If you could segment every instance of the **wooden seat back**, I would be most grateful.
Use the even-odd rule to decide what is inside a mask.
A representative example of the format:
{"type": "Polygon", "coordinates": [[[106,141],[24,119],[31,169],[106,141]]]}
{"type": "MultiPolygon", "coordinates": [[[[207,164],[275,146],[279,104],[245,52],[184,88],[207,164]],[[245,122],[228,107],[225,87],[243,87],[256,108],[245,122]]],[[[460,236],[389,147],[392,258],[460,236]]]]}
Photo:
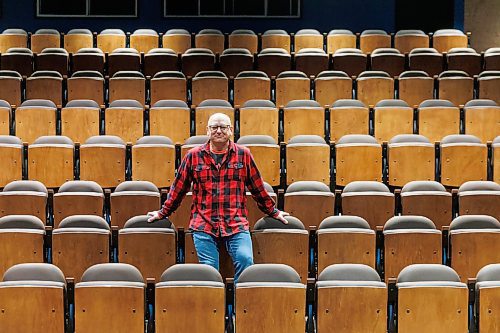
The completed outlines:
{"type": "Polygon", "coordinates": [[[109,83],[109,103],[110,103],[116,100],[125,99],[131,99],[139,101],[143,105],[145,105],[146,95],[146,80],[143,78],[129,78],[119,77],[117,78],[110,78],[109,83]]]}
{"type": "Polygon", "coordinates": [[[378,48],[391,48],[391,35],[374,34],[370,35],[365,35],[361,34],[359,39],[360,47],[364,54],[370,53],[374,50],[378,48]]]}
{"type": "Polygon", "coordinates": [[[132,147],[132,180],[145,180],[153,183],[160,188],[169,187],[172,183],[175,176],[175,146],[171,145],[136,145],[132,147]]]}
{"type": "Polygon", "coordinates": [[[136,107],[131,108],[127,107],[124,108],[120,107],[110,107],[105,110],[105,127],[106,135],[114,135],[119,137],[126,142],[130,142],[134,143],[144,135],[144,109],[136,107]]]}
{"type": "Polygon", "coordinates": [[[295,78],[276,78],[276,106],[285,106],[289,102],[293,100],[306,100],[310,99],[310,79],[302,77],[295,78]]]}
{"type": "Polygon", "coordinates": [[[371,228],[374,229],[378,226],[383,226],[390,217],[394,216],[394,208],[395,202],[394,195],[390,193],[370,194],[365,194],[361,192],[357,194],[347,196],[343,193],[342,198],[342,213],[345,215],[353,215],[362,217],[369,223],[371,228]]]}
{"type": "Polygon", "coordinates": [[[284,49],[288,52],[290,53],[290,46],[291,44],[289,35],[262,35],[261,39],[262,45],[262,49],[271,48],[280,48],[284,49]]]}
{"type": "Polygon", "coordinates": [[[389,140],[396,135],[401,134],[413,134],[413,108],[401,106],[396,107],[388,106],[376,106],[374,110],[374,116],[375,120],[374,127],[374,135],[380,144],[381,143],[389,140]]]}
{"type": "Polygon", "coordinates": [[[409,105],[412,107],[416,107],[422,102],[429,99],[433,99],[434,87],[434,80],[430,77],[410,77],[406,78],[399,78],[398,82],[399,86],[398,93],[398,98],[405,101],[409,105]]]}
{"type": "Polygon", "coordinates": [[[154,78],[150,81],[151,83],[151,104],[154,105],[157,101],[166,99],[166,100],[170,99],[186,101],[187,97],[186,78],[154,78]]]}
{"type": "Polygon", "coordinates": [[[338,34],[340,35],[328,35],[327,38],[327,53],[332,54],[337,50],[343,48],[356,48],[356,39],[357,39],[356,35],[352,34],[353,35],[344,35],[338,34]]]}
{"type": "Polygon", "coordinates": [[[66,107],[61,110],[61,134],[68,137],[75,142],[84,143],[89,137],[99,135],[100,119],[100,108],[84,107],[66,107]]]}
{"type": "Polygon", "coordinates": [[[22,98],[21,91],[22,81],[20,78],[8,77],[2,77],[0,80],[0,99],[7,101],[10,105],[19,106],[21,103],[21,96],[22,98]]]}
{"type": "Polygon", "coordinates": [[[74,146],[66,145],[30,145],[28,148],[28,154],[29,158],[28,165],[28,174],[30,175],[30,179],[42,182],[46,187],[53,188],[59,187],[66,182],[74,179],[74,146]]]}
{"type": "MultiPolygon", "coordinates": [[[[102,194],[90,193],[82,193],[69,192],[65,193],[55,193],[53,199],[54,221],[54,228],[58,227],[60,222],[66,217],[74,215],[92,215],[101,216],[103,215],[104,197],[102,194]]],[[[73,276],[75,278],[79,278],[81,275],[73,276]]]]}
{"type": "Polygon", "coordinates": [[[56,109],[47,107],[25,106],[27,107],[19,107],[16,111],[16,135],[24,142],[33,143],[38,137],[48,135],[56,135],[56,109]]]}
{"type": "Polygon", "coordinates": [[[234,83],[234,106],[238,105],[242,106],[246,102],[253,99],[262,99],[269,100],[271,96],[271,82],[269,78],[263,78],[257,77],[253,78],[244,77],[240,78],[235,78],[234,83]]]}
{"type": "Polygon", "coordinates": [[[82,145],[80,148],[80,179],[95,181],[104,188],[110,188],[115,187],[125,179],[125,146],[121,147],[117,146],[104,146],[82,145]]]}
{"type": "MultiPolygon", "coordinates": [[[[4,229],[0,234],[0,274],[3,276],[7,269],[8,269],[14,265],[22,263],[44,263],[44,234],[43,230],[36,230],[30,229],[25,232],[18,229],[4,229]]],[[[41,220],[45,222],[45,218],[41,220]]]]}
{"type": "Polygon", "coordinates": [[[462,77],[458,78],[442,78],[438,79],[438,95],[440,99],[445,99],[450,101],[457,106],[463,105],[470,100],[473,99],[474,91],[474,79],[470,77],[462,77]]]}
{"type": "Polygon", "coordinates": [[[37,33],[31,35],[31,50],[35,53],[41,53],[43,49],[48,48],[59,48],[60,46],[60,36],[55,34],[35,34],[37,33]]]}
{"type": "Polygon", "coordinates": [[[54,77],[29,77],[26,81],[26,99],[45,99],[50,100],[60,107],[62,105],[63,87],[63,79],[54,77]]]}
{"type": "Polygon", "coordinates": [[[82,48],[89,48],[93,47],[93,36],[88,34],[66,34],[64,37],[64,50],[65,48],[68,53],[75,53],[82,48]]]}
{"type": "Polygon", "coordinates": [[[446,186],[458,187],[459,186],[467,181],[478,180],[487,180],[487,147],[483,144],[476,144],[472,145],[442,145],[441,150],[441,183],[446,186]]]}
{"type": "Polygon", "coordinates": [[[425,144],[420,144],[396,145],[390,144],[388,145],[389,167],[389,177],[388,175],[389,185],[401,187],[410,181],[423,180],[434,180],[435,176],[435,153],[433,144],[425,144]]]}
{"type": "Polygon", "coordinates": [[[134,48],[140,52],[146,53],[152,49],[154,48],[158,48],[159,46],[159,36],[157,35],[149,35],[131,34],[130,37],[130,48],[134,48]]]}
{"type": "Polygon", "coordinates": [[[284,141],[289,141],[293,137],[297,135],[317,135],[323,137],[325,134],[325,110],[321,107],[309,107],[284,107],[284,141]]]}
{"type": "Polygon", "coordinates": [[[81,99],[88,99],[96,101],[100,105],[104,105],[104,87],[105,83],[103,78],[95,78],[75,77],[67,79],[67,85],[68,101],[76,100],[81,99]]]}
{"type": "Polygon", "coordinates": [[[465,108],[465,134],[470,134],[480,138],[483,143],[487,143],[489,141],[493,141],[495,137],[499,135],[500,131],[500,106],[485,106],[481,107],[465,108]]]}
{"type": "Polygon", "coordinates": [[[412,49],[417,48],[429,48],[429,35],[396,35],[394,38],[394,47],[404,54],[409,53],[412,49]]]}
{"type": "Polygon", "coordinates": [[[344,186],[353,181],[363,180],[381,181],[382,155],[382,147],[379,145],[354,146],[348,145],[336,145],[336,185],[344,186]]]}
{"type": "Polygon", "coordinates": [[[333,193],[319,192],[300,192],[286,193],[284,201],[284,210],[304,223],[306,228],[313,227],[317,228],[319,225],[326,217],[334,215],[335,197],[333,193]],[[310,209],[314,206],[314,210],[310,209]]]}
{"type": "Polygon", "coordinates": [[[420,107],[418,110],[418,114],[419,134],[420,134],[428,138],[432,142],[440,141],[444,137],[451,134],[458,134],[460,126],[460,111],[458,107],[420,107]]]}
{"type": "Polygon", "coordinates": [[[245,34],[230,34],[228,37],[229,48],[244,48],[248,50],[253,54],[257,53],[258,51],[258,37],[257,35],[245,34]]]}
{"type": "Polygon", "coordinates": [[[386,99],[392,99],[394,96],[394,81],[392,78],[378,77],[368,77],[364,78],[357,78],[357,99],[364,103],[365,105],[372,106],[376,105],[380,101],[386,99]]]}
{"type": "Polygon", "coordinates": [[[326,77],[324,78],[316,78],[314,82],[315,82],[315,99],[321,106],[332,105],[336,101],[340,99],[352,99],[352,79],[344,77],[326,77]]]}
{"type": "Polygon", "coordinates": [[[154,211],[160,208],[160,195],[152,192],[147,193],[143,192],[132,193],[122,192],[116,192],[111,194],[111,225],[116,226],[120,229],[123,228],[126,221],[135,216],[141,215],[145,215],[150,211],[154,211]]]}
{"type": "Polygon", "coordinates": [[[28,36],[23,34],[0,34],[0,53],[4,53],[10,48],[16,48],[18,47],[27,48],[28,36]]]}
{"type": "Polygon", "coordinates": [[[4,146],[0,146],[0,170],[3,170],[0,174],[0,187],[4,188],[4,186],[12,181],[18,180],[22,180],[22,146],[18,145],[6,145],[4,146]]]}
{"type": "Polygon", "coordinates": [[[214,34],[197,34],[195,37],[195,47],[198,48],[204,48],[209,49],[215,54],[221,54],[224,50],[224,35],[214,34]]]}
{"type": "Polygon", "coordinates": [[[224,77],[195,77],[192,81],[192,104],[199,105],[203,101],[209,99],[217,99],[228,100],[228,79],[224,77]]]}
{"type": "Polygon", "coordinates": [[[493,100],[498,104],[500,104],[500,77],[492,77],[490,78],[481,78],[478,80],[479,88],[479,98],[484,99],[489,99],[493,100]]]}
{"type": "Polygon", "coordinates": [[[124,35],[116,35],[98,34],[97,37],[97,47],[106,53],[110,53],[116,49],[118,48],[122,48],[126,47],[126,36],[124,35]]]}
{"type": "Polygon", "coordinates": [[[162,37],[162,43],[163,47],[173,49],[176,53],[180,54],[184,53],[184,52],[190,48],[191,48],[191,35],[175,34],[170,35],[165,33],[162,37]]]}
{"type": "Polygon", "coordinates": [[[293,182],[304,180],[314,180],[322,182],[329,185],[330,181],[330,146],[326,145],[316,145],[311,146],[303,145],[287,146],[286,151],[287,184],[291,184],[293,182]]]}

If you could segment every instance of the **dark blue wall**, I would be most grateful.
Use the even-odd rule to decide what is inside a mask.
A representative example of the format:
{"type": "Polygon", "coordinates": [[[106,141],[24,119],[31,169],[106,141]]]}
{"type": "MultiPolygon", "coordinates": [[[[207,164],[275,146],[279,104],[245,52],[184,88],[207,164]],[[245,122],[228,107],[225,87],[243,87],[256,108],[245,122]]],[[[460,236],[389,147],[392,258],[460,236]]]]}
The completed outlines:
{"type": "Polygon", "coordinates": [[[138,0],[139,17],[114,19],[106,18],[36,18],[35,0],[3,0],[3,14],[0,20],[0,29],[19,27],[32,32],[40,28],[54,28],[64,32],[72,28],[88,28],[98,32],[106,28],[119,28],[131,32],[138,28],[152,28],[162,33],[171,28],[185,28],[192,32],[196,32],[203,28],[218,28],[225,32],[229,32],[237,28],[249,28],[259,33],[272,28],[281,28],[293,33],[302,28],[314,28],[326,33],[333,28],[345,28],[356,32],[360,32],[365,29],[383,29],[389,32],[393,32],[395,28],[395,0],[302,0],[301,9],[301,17],[296,19],[222,18],[163,18],[163,0],[138,0]]]}

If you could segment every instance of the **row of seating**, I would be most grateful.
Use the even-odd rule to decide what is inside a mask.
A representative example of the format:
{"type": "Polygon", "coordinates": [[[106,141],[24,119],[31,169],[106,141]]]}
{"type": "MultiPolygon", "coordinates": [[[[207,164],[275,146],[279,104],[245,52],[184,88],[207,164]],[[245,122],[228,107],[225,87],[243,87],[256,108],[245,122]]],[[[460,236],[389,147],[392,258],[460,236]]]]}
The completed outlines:
{"type": "Polygon", "coordinates": [[[345,72],[333,71],[321,72],[315,79],[308,78],[304,73],[296,71],[281,72],[276,79],[270,79],[265,73],[257,71],[240,72],[235,79],[228,79],[224,73],[217,71],[206,71],[198,72],[193,79],[187,79],[182,73],[173,71],[160,72],[151,79],[146,79],[140,72],[128,71],[117,72],[112,78],[106,79],[99,73],[86,71],[76,72],[70,79],[63,78],[59,73],[52,71],[37,71],[24,80],[19,73],[11,71],[0,71],[0,98],[15,106],[19,106],[23,101],[33,99],[48,99],[60,107],[72,101],[83,99],[92,100],[103,106],[122,99],[131,99],[136,100],[143,105],[153,105],[162,100],[177,100],[184,101],[194,107],[209,99],[220,99],[228,101],[237,107],[253,99],[271,100],[281,107],[294,100],[306,100],[313,99],[323,106],[331,105],[340,99],[356,98],[364,104],[372,107],[382,100],[399,98],[410,106],[416,107],[426,100],[437,98],[450,101],[455,106],[465,105],[471,99],[489,99],[500,103],[500,71],[492,71],[482,72],[479,77],[473,78],[460,71],[444,71],[436,78],[431,78],[423,71],[407,71],[395,80],[385,72],[377,71],[364,71],[355,79],[350,78],[345,72]]]}
{"type": "MultiPolygon", "coordinates": [[[[354,215],[364,218],[372,230],[381,227],[392,217],[399,214],[424,216],[432,220],[438,229],[449,225],[455,216],[468,215],[489,215],[500,220],[500,184],[487,181],[470,181],[463,184],[456,190],[448,192],[442,184],[434,181],[414,181],[404,185],[401,190],[397,189],[392,192],[385,184],[372,181],[355,181],[350,183],[341,191],[332,192],[325,184],[315,181],[299,181],[290,184],[285,191],[275,191],[269,184],[265,184],[266,190],[276,203],[278,207],[301,220],[307,228],[318,228],[323,220],[333,215],[354,215]]],[[[105,217],[112,227],[122,228],[131,217],[159,209],[167,194],[166,190],[159,191],[155,185],[146,181],[126,181],[119,184],[113,192],[107,189],[103,190],[97,183],[90,181],[67,181],[58,190],[48,189],[41,182],[24,180],[7,183],[0,194],[0,216],[15,215],[33,215],[52,227],[58,227],[63,219],[72,215],[92,215],[105,217]]],[[[170,219],[179,228],[188,229],[191,210],[192,193],[188,192],[184,201],[170,219]]],[[[249,226],[253,228],[257,220],[265,216],[258,208],[250,193],[246,193],[249,226]]]]}
{"type": "Polygon", "coordinates": [[[140,71],[146,76],[152,76],[161,71],[181,71],[188,76],[194,76],[197,72],[205,70],[220,70],[228,76],[236,76],[239,72],[258,69],[270,76],[277,76],[281,71],[296,70],[302,71],[308,75],[316,75],[325,70],[341,70],[353,76],[367,70],[380,70],[388,72],[392,77],[399,75],[406,70],[424,70],[430,75],[436,75],[445,70],[462,70],[471,75],[477,75],[484,70],[500,70],[500,50],[496,49],[488,50],[483,56],[471,48],[453,48],[447,53],[439,53],[435,48],[416,48],[406,55],[394,48],[377,48],[369,55],[364,54],[361,50],[352,48],[340,48],[331,55],[320,49],[305,48],[294,54],[289,54],[286,50],[279,48],[268,48],[255,55],[243,48],[232,48],[224,50],[220,56],[205,48],[192,48],[179,55],[170,49],[155,48],[143,55],[134,48],[118,48],[108,54],[96,48],[83,48],[72,55],[62,48],[47,48],[38,53],[33,53],[29,48],[10,48],[0,56],[1,69],[18,71],[22,76],[29,76],[36,70],[54,70],[65,76],[83,70],[92,70],[112,77],[116,72],[125,70],[140,71]]]}
{"type": "MultiPolygon", "coordinates": [[[[270,217],[260,218],[251,230],[255,263],[278,263],[290,265],[298,272],[302,283],[307,282],[308,277],[315,277],[331,264],[346,263],[364,264],[376,269],[385,280],[396,277],[405,266],[416,263],[448,264],[456,270],[463,282],[475,276],[482,266],[500,261],[500,223],[496,218],[486,215],[465,215],[457,217],[447,226],[439,230],[429,218],[414,215],[392,216],[384,224],[373,231],[366,220],[358,216],[344,215],[339,216],[329,216],[322,221],[317,231],[313,227],[308,231],[300,220],[292,216],[286,216],[288,225],[270,217]]],[[[39,218],[31,215],[9,215],[0,218],[0,236],[3,248],[0,258],[0,271],[1,275],[13,264],[35,262],[52,262],[63,271],[66,277],[75,278],[77,282],[84,271],[94,264],[112,262],[128,263],[136,266],[144,277],[158,280],[164,270],[177,262],[198,263],[191,231],[177,230],[168,219],[149,224],[145,215],[131,217],[120,230],[114,225],[113,232],[103,217],[92,215],[72,215],[63,219],[56,228],[46,227],[39,218]]],[[[231,259],[225,250],[221,250],[221,275],[233,278],[234,272],[231,259]]]]}
{"type": "Polygon", "coordinates": [[[125,332],[160,332],[167,331],[256,333],[266,331],[322,333],[331,331],[340,332],[406,332],[410,333],[440,331],[464,332],[481,328],[481,332],[494,332],[499,319],[497,314],[500,285],[500,264],[485,265],[469,284],[460,281],[458,274],[450,267],[433,264],[414,264],[405,267],[397,277],[388,284],[382,282],[377,272],[368,266],[356,264],[338,264],[327,267],[318,278],[317,282],[303,283],[294,269],[286,265],[274,264],[255,264],[245,270],[234,287],[226,288],[220,274],[210,266],[182,264],[167,268],[158,281],[148,280],[146,284],[139,271],[132,265],[115,263],[94,265],[84,272],[80,282],[66,281],[61,271],[54,265],[30,263],[15,265],[4,274],[0,290],[4,314],[0,323],[11,332],[28,331],[34,325],[42,331],[59,332],[88,331],[125,332]],[[20,298],[28,304],[21,309],[16,305],[20,298]],[[193,320],[193,315],[204,320],[193,320]]]}
{"type": "MultiPolygon", "coordinates": [[[[444,186],[457,187],[469,180],[493,180],[497,182],[499,178],[500,136],[496,137],[491,146],[472,135],[458,134],[445,136],[440,143],[433,144],[421,135],[397,135],[387,143],[380,144],[371,135],[344,135],[337,142],[329,144],[321,137],[316,135],[295,135],[286,144],[278,145],[273,138],[265,135],[242,136],[237,142],[251,151],[264,179],[273,186],[283,188],[294,181],[309,180],[320,181],[332,188],[360,180],[383,181],[392,186],[400,187],[412,180],[440,180],[444,186]]],[[[103,188],[113,188],[126,179],[150,181],[162,188],[170,186],[177,166],[188,150],[209,140],[206,136],[197,136],[189,138],[184,145],[176,147],[169,138],[155,135],[142,137],[133,145],[128,145],[116,135],[91,136],[84,144],[75,144],[67,136],[42,136],[24,147],[21,140],[14,136],[0,136],[0,171],[0,187],[13,180],[26,179],[40,180],[51,188],[60,187],[65,181],[79,179],[97,181],[103,188]]]]}
{"type": "Polygon", "coordinates": [[[221,53],[227,48],[244,48],[253,53],[266,48],[281,48],[289,52],[297,52],[305,48],[311,48],[324,49],[331,53],[340,48],[359,48],[365,53],[369,53],[378,48],[389,48],[393,46],[403,53],[409,52],[414,48],[433,46],[441,52],[445,52],[454,47],[467,47],[469,43],[469,35],[457,29],[440,29],[431,34],[427,34],[420,30],[401,30],[392,35],[383,30],[365,30],[358,35],[349,30],[343,29],[333,29],[327,34],[323,34],[314,29],[302,29],[292,34],[280,29],[268,30],[261,34],[247,29],[238,29],[227,35],[216,29],[204,29],[195,34],[183,29],[171,29],[164,33],[159,33],[152,29],[138,29],[131,34],[119,29],[105,29],[98,34],[86,29],[72,29],[65,34],[53,29],[40,29],[33,33],[29,33],[22,29],[5,29],[0,36],[0,53],[4,52],[9,48],[30,46],[34,53],[38,53],[49,47],[54,48],[63,47],[69,52],[74,53],[83,48],[91,48],[95,46],[105,52],[111,52],[117,48],[131,47],[145,53],[154,48],[169,48],[180,54],[192,47],[210,49],[215,53],[221,53]]]}
{"type": "Polygon", "coordinates": [[[115,135],[128,142],[134,143],[145,135],[157,135],[168,136],[176,144],[185,143],[190,136],[206,134],[206,122],[211,115],[218,112],[228,115],[234,126],[235,139],[250,135],[262,135],[269,136],[268,143],[287,142],[297,135],[317,135],[328,141],[339,141],[344,135],[361,134],[366,135],[371,134],[378,143],[391,140],[397,134],[419,134],[425,137],[424,142],[436,142],[448,135],[464,133],[477,136],[482,143],[494,140],[500,132],[499,127],[500,107],[492,100],[471,100],[461,109],[446,100],[425,100],[415,110],[402,100],[383,100],[377,103],[373,109],[367,107],[359,100],[343,99],[335,101],[331,107],[324,108],[315,100],[294,100],[279,109],[269,100],[250,100],[235,110],[226,100],[205,100],[193,109],[189,108],[185,102],[177,100],[162,100],[155,103],[152,108],[146,108],[135,100],[115,100],[106,108],[100,108],[96,102],[89,100],[73,100],[60,110],[52,101],[34,99],[23,102],[19,107],[11,109],[8,102],[0,100],[0,135],[17,135],[22,141],[32,144],[39,137],[47,135],[63,135],[76,142],[86,142],[89,138],[100,134],[115,135]],[[83,129],[80,124],[88,124],[83,129]]]}

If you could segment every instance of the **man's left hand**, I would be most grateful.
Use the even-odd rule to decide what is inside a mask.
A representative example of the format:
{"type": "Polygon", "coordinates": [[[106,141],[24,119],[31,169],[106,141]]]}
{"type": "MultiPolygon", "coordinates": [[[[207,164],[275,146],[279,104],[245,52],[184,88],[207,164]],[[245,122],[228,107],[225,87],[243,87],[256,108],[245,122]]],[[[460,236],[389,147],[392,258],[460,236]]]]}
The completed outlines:
{"type": "Polygon", "coordinates": [[[288,222],[285,218],[285,216],[289,216],[290,214],[286,212],[282,211],[279,211],[278,215],[274,217],[279,220],[285,224],[288,224],[288,222]]]}

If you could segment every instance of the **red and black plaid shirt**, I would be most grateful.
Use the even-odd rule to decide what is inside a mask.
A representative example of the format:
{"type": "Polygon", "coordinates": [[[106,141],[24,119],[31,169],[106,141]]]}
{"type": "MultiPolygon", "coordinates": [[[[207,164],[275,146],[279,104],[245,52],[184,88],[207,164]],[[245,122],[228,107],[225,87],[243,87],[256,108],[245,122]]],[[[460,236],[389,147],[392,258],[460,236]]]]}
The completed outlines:
{"type": "Polygon", "coordinates": [[[259,207],[265,214],[276,216],[278,212],[274,202],[265,189],[263,181],[249,150],[230,141],[228,149],[219,167],[216,163],[210,153],[210,147],[209,143],[191,149],[186,155],[178,169],[178,173],[171,187],[166,200],[159,213],[161,217],[168,216],[177,209],[185,195],[193,183],[193,200],[191,211],[190,230],[201,231],[217,236],[227,236],[250,229],[247,218],[246,197],[246,185],[259,207]]]}

